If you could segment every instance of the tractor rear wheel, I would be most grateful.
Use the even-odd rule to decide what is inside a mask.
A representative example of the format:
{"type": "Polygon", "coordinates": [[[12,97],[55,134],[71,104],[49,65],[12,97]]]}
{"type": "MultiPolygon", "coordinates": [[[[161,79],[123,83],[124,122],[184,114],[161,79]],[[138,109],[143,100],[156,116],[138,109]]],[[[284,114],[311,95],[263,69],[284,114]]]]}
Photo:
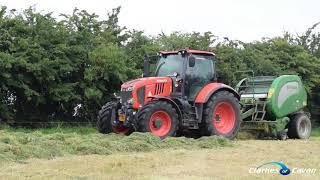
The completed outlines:
{"type": "Polygon", "coordinates": [[[97,128],[100,133],[108,134],[109,133],[113,132],[119,134],[123,134],[127,135],[131,133],[132,131],[130,128],[123,126],[120,124],[117,125],[111,121],[114,119],[114,121],[117,117],[116,113],[119,108],[119,104],[114,102],[110,102],[105,105],[102,108],[99,112],[98,117],[97,124],[97,128]],[[114,109],[114,113],[113,115],[113,111],[114,109]]]}
{"type": "Polygon", "coordinates": [[[202,132],[206,135],[217,135],[232,139],[236,136],[240,128],[241,119],[240,106],[237,98],[231,93],[227,91],[220,91],[215,94],[210,98],[205,106],[204,113],[204,121],[202,125],[203,129],[202,132]]]}
{"type": "Polygon", "coordinates": [[[299,113],[295,115],[294,115],[292,120],[289,123],[288,130],[288,134],[289,138],[303,139],[307,139],[310,137],[311,131],[311,127],[312,129],[310,118],[304,113],[299,113]]]}
{"type": "Polygon", "coordinates": [[[176,111],[172,106],[170,103],[163,101],[154,101],[145,105],[140,111],[138,115],[138,130],[141,132],[150,132],[155,135],[163,139],[168,136],[175,136],[178,128],[178,115],[176,111]]]}

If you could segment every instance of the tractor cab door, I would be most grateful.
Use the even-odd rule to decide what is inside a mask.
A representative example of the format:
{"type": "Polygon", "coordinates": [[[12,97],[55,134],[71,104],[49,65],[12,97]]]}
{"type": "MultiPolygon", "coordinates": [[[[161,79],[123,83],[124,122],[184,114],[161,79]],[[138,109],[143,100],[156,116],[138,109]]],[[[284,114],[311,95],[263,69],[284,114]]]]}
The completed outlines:
{"type": "Polygon", "coordinates": [[[214,60],[214,56],[204,55],[193,55],[188,58],[188,60],[187,67],[185,75],[185,94],[187,97],[189,102],[190,101],[194,101],[195,98],[198,93],[205,85],[214,80],[214,67],[215,65],[214,60]]]}

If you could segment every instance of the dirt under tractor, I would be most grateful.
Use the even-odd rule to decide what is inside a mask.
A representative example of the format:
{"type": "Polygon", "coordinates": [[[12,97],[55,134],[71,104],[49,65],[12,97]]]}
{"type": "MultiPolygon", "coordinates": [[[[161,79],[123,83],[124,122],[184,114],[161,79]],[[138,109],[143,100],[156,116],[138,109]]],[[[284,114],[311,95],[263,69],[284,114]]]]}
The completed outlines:
{"type": "Polygon", "coordinates": [[[295,76],[273,78],[255,77],[242,79],[235,89],[222,83],[217,82],[216,61],[214,52],[188,49],[183,49],[178,51],[161,51],[156,58],[145,57],[143,78],[136,79],[122,84],[119,98],[103,106],[98,115],[97,127],[100,133],[115,133],[127,135],[135,131],[144,132],[149,132],[161,138],[172,136],[194,134],[201,136],[219,135],[231,139],[236,137],[241,125],[243,129],[255,129],[264,131],[284,140],[288,133],[291,138],[309,138],[311,129],[311,123],[309,118],[302,110],[306,105],[306,93],[299,77],[295,76]]]}

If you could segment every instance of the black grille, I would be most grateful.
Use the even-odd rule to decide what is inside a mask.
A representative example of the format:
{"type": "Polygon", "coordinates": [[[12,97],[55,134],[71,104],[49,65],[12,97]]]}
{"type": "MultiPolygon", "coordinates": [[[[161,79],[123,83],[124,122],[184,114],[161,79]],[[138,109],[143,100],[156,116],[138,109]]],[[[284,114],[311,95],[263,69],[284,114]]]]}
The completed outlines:
{"type": "Polygon", "coordinates": [[[121,91],[120,94],[121,99],[122,103],[126,103],[128,100],[132,98],[132,91],[121,91]]]}
{"type": "Polygon", "coordinates": [[[162,94],[164,90],[164,83],[156,83],[155,90],[155,95],[162,94]]]}

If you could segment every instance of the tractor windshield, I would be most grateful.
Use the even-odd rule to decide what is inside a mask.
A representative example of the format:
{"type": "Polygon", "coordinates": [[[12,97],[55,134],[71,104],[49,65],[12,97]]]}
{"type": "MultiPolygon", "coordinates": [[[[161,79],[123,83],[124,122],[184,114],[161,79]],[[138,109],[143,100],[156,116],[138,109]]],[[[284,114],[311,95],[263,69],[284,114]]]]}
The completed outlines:
{"type": "Polygon", "coordinates": [[[162,56],[157,64],[156,71],[155,75],[158,77],[172,75],[176,72],[177,73],[181,74],[183,69],[183,63],[184,59],[181,55],[177,54],[173,54],[173,55],[162,56]]]}

